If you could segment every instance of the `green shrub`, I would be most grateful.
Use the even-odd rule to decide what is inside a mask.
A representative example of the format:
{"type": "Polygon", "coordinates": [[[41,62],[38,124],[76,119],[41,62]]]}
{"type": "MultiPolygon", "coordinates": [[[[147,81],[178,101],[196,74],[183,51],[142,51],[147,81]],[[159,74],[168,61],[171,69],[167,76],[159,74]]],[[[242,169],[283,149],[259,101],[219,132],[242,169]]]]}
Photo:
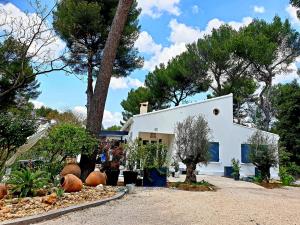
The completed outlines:
{"type": "Polygon", "coordinates": [[[231,160],[232,166],[233,171],[231,175],[234,177],[239,176],[240,172],[240,164],[239,160],[237,160],[234,158],[231,160]]]}
{"type": "Polygon", "coordinates": [[[253,182],[257,183],[261,183],[263,181],[263,177],[259,174],[259,175],[253,177],[253,182]]]}
{"type": "Polygon", "coordinates": [[[26,169],[22,169],[19,171],[13,171],[7,183],[12,185],[12,193],[17,196],[20,197],[35,196],[37,190],[42,188],[47,185],[49,181],[49,177],[47,173],[44,171],[33,171],[28,168],[24,168],[26,169]]]}
{"type": "Polygon", "coordinates": [[[287,186],[291,185],[291,183],[295,181],[294,177],[288,173],[288,172],[287,168],[283,167],[280,167],[279,171],[279,175],[282,183],[283,185],[287,185],[287,186]]]}
{"type": "Polygon", "coordinates": [[[55,192],[58,198],[61,198],[64,194],[64,189],[63,189],[59,187],[59,188],[56,189],[55,192]]]}

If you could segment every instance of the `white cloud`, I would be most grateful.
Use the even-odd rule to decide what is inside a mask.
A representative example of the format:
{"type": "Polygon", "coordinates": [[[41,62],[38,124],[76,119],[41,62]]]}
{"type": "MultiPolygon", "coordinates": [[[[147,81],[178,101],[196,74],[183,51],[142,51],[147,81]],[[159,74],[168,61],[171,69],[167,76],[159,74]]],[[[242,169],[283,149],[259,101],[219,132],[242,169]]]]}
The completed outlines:
{"type": "Polygon", "coordinates": [[[199,7],[197,5],[193,5],[192,8],[192,12],[193,14],[197,14],[199,11],[199,7]]]}
{"type": "Polygon", "coordinates": [[[112,112],[105,110],[104,113],[103,120],[103,124],[104,128],[105,128],[115,125],[119,125],[121,120],[123,119],[121,118],[123,118],[121,113],[119,112],[112,112]]]}
{"type": "Polygon", "coordinates": [[[51,59],[57,58],[60,54],[65,48],[65,44],[55,33],[51,28],[51,24],[47,21],[43,22],[41,27],[38,26],[41,24],[41,18],[35,13],[30,13],[26,14],[13,4],[12,3],[2,4],[0,2],[0,24],[5,24],[0,27],[0,32],[13,30],[12,34],[14,37],[19,39],[27,44],[28,40],[32,39],[33,36],[38,29],[40,29],[41,33],[37,35],[29,49],[28,54],[30,55],[38,53],[36,56],[34,56],[35,61],[43,61],[51,59]]]}
{"type": "Polygon", "coordinates": [[[138,0],[138,8],[139,6],[142,10],[142,14],[147,15],[153,18],[159,18],[163,13],[164,12],[169,12],[167,13],[177,16],[181,15],[180,14],[180,10],[178,6],[180,0],[138,0]]]}
{"type": "MultiPolygon", "coordinates": [[[[111,112],[107,110],[104,111],[103,120],[103,125],[105,128],[109,127],[113,125],[119,125],[121,120],[122,120],[122,114],[119,112],[111,112]]],[[[72,111],[76,115],[80,118],[85,119],[87,115],[87,111],[86,107],[82,106],[75,106],[72,111]]]]}
{"type": "Polygon", "coordinates": [[[161,51],[162,47],[162,45],[158,44],[155,43],[151,35],[146,32],[147,31],[142,31],[139,35],[139,36],[135,43],[135,47],[141,52],[152,54],[155,54],[161,51]]]}
{"type": "Polygon", "coordinates": [[[30,100],[30,101],[34,106],[35,109],[39,109],[43,106],[44,106],[46,105],[42,102],[35,100],[30,100]]]}
{"type": "Polygon", "coordinates": [[[291,19],[292,23],[295,24],[300,25],[300,21],[298,17],[297,16],[297,8],[296,8],[289,4],[286,8],[287,9],[285,9],[291,19]]]}
{"type": "Polygon", "coordinates": [[[176,19],[172,19],[169,24],[170,29],[171,27],[170,41],[175,44],[186,43],[191,43],[198,39],[201,35],[201,32],[199,28],[190,27],[185,24],[181,23],[178,23],[176,19]]]}
{"type": "Polygon", "coordinates": [[[262,6],[254,6],[253,9],[255,13],[264,13],[265,12],[265,8],[262,6]]]}
{"type": "Polygon", "coordinates": [[[135,78],[129,78],[131,77],[123,78],[125,77],[118,78],[112,77],[111,79],[110,86],[113,90],[120,89],[135,88],[139,87],[144,86],[144,83],[139,80],[135,78]]]}
{"type": "MultiPolygon", "coordinates": [[[[182,23],[179,23],[176,19],[172,19],[169,24],[171,31],[169,38],[168,38],[171,43],[171,45],[167,47],[162,47],[154,41],[150,34],[145,31],[144,30],[142,38],[138,42],[138,47],[140,52],[150,54],[153,56],[150,59],[145,61],[144,65],[144,69],[151,71],[152,70],[161,63],[166,63],[172,58],[180,54],[186,50],[186,45],[195,41],[202,37],[211,33],[214,28],[219,28],[223,24],[225,24],[225,22],[216,18],[214,18],[208,22],[206,28],[203,30],[201,30],[197,27],[192,27],[182,23]],[[144,42],[141,40],[145,40],[144,42]],[[144,43],[144,45],[141,44],[144,43]]],[[[227,23],[237,30],[244,26],[245,26],[252,22],[252,17],[244,17],[241,22],[231,21],[227,23]]]]}

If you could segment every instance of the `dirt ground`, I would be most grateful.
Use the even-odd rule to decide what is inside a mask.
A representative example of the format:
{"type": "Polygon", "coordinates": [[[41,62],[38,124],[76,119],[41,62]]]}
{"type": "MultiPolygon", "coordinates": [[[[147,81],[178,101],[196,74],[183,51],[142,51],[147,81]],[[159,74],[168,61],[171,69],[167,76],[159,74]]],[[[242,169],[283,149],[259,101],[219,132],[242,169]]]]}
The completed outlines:
{"type": "Polygon", "coordinates": [[[65,215],[54,220],[40,223],[46,225],[58,224],[71,225],[83,224],[86,225],[92,224],[111,225],[164,225],[168,224],[173,225],[221,225],[226,224],[230,225],[239,224],[264,225],[300,225],[300,188],[292,187],[276,189],[266,189],[255,184],[241,181],[236,181],[227,178],[212,176],[198,176],[198,180],[204,179],[219,188],[216,192],[194,192],[175,190],[164,188],[136,188],[135,193],[126,195],[123,199],[111,202],[101,206],[65,215]]]}

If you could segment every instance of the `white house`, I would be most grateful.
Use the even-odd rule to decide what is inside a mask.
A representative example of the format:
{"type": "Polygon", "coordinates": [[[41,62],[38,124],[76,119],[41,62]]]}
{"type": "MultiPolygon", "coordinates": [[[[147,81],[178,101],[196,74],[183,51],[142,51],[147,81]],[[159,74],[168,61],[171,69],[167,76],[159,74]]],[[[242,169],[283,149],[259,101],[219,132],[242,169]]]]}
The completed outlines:
{"type": "MultiPolygon", "coordinates": [[[[248,149],[247,140],[257,129],[240,125],[233,122],[233,96],[230,94],[228,95],[210,99],[200,102],[183,105],[175,107],[146,113],[148,112],[144,108],[148,106],[144,103],[141,104],[141,114],[132,116],[121,129],[128,132],[128,139],[132,140],[139,138],[143,143],[152,142],[160,142],[164,143],[168,146],[170,153],[174,153],[175,149],[174,142],[174,130],[177,122],[183,121],[187,117],[201,115],[206,119],[211,130],[211,150],[212,160],[206,165],[198,165],[197,170],[201,174],[220,175],[224,175],[225,167],[230,167],[232,158],[238,159],[241,163],[241,176],[250,176],[255,174],[255,166],[248,161],[248,149]]],[[[271,168],[271,175],[274,179],[278,177],[278,168],[271,168]]],[[[273,133],[265,132],[271,138],[278,142],[279,136],[273,133]]],[[[185,168],[182,163],[179,167],[185,168]]]]}

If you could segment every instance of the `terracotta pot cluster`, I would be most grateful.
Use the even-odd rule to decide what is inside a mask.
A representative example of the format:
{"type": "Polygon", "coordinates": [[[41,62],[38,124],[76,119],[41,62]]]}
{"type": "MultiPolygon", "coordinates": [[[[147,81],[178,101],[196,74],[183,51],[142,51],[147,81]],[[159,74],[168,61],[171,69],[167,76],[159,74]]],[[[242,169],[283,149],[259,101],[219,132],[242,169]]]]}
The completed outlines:
{"type": "Polygon", "coordinates": [[[85,181],[86,185],[95,187],[96,186],[102,184],[102,185],[106,185],[106,178],[107,180],[106,174],[99,171],[94,171],[90,173],[88,177],[87,177],[85,181]]]}
{"type": "Polygon", "coordinates": [[[80,178],[81,174],[81,170],[77,163],[72,162],[68,164],[63,168],[63,169],[60,174],[63,177],[68,174],[72,174],[79,178],[80,178]]]}
{"type": "Polygon", "coordinates": [[[4,184],[0,184],[0,199],[4,198],[7,194],[7,186],[4,184]]]}
{"type": "Polygon", "coordinates": [[[82,190],[83,186],[83,184],[81,180],[76,176],[72,174],[67,174],[61,178],[61,185],[65,192],[77,192],[82,190]]]}

